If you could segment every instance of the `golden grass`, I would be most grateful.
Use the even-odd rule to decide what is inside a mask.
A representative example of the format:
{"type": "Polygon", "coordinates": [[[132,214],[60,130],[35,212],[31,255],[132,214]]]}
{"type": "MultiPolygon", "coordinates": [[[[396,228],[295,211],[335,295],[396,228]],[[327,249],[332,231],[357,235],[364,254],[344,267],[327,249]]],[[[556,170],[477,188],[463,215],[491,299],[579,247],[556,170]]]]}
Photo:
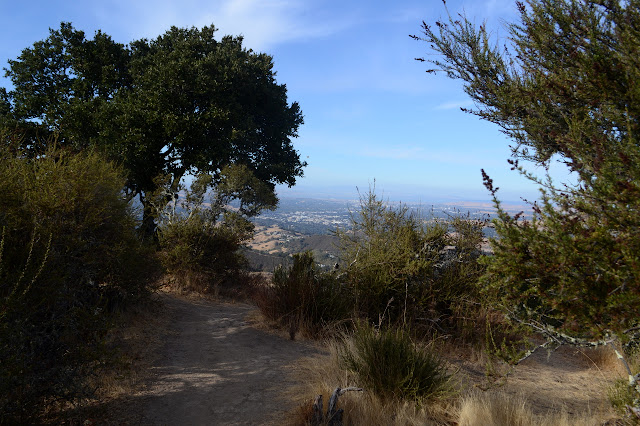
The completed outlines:
{"type": "Polygon", "coordinates": [[[625,370],[623,365],[617,357],[614,350],[611,346],[608,345],[604,346],[600,346],[593,348],[581,348],[576,350],[581,356],[581,358],[586,367],[591,368],[595,368],[604,372],[613,373],[625,374],[625,370]]]}
{"type": "Polygon", "coordinates": [[[534,414],[529,404],[523,396],[515,396],[500,392],[490,392],[482,393],[475,392],[463,398],[459,405],[458,424],[462,426],[483,426],[487,425],[500,426],[580,426],[602,425],[602,419],[594,416],[590,413],[584,413],[578,416],[570,415],[565,411],[543,415],[534,414]]]}
{"type": "MultiPolygon", "coordinates": [[[[483,392],[473,386],[477,384],[464,374],[460,373],[457,377],[459,388],[464,389],[461,393],[444,400],[436,400],[421,406],[411,402],[393,401],[386,401],[369,392],[349,392],[339,398],[338,407],[344,409],[344,425],[434,425],[451,424],[471,426],[499,425],[512,426],[537,426],[600,425],[613,416],[613,412],[586,409],[579,413],[569,411],[562,405],[551,402],[546,412],[535,406],[536,400],[530,400],[522,393],[515,395],[512,386],[490,390],[483,392]]],[[[359,386],[352,375],[343,369],[338,361],[338,352],[341,342],[332,340],[326,343],[327,354],[301,360],[295,366],[294,376],[299,385],[288,392],[288,398],[294,402],[298,408],[290,413],[289,425],[303,425],[310,424],[313,400],[318,395],[323,395],[325,410],[331,393],[337,387],[359,386]]],[[[596,360],[604,366],[609,366],[609,357],[604,351],[601,359],[596,360]]],[[[535,391],[539,383],[531,382],[531,390],[535,391]]],[[[579,357],[584,355],[576,354],[577,362],[580,363],[579,357]]],[[[440,351],[448,346],[441,345],[440,351]]],[[[482,357],[477,357],[477,361],[481,362],[482,357]]],[[[591,354],[594,358],[599,355],[591,354]]]]}
{"type": "MultiPolygon", "coordinates": [[[[348,392],[339,398],[338,407],[344,409],[343,421],[345,425],[369,425],[373,426],[416,425],[429,425],[450,424],[454,419],[452,415],[454,407],[449,400],[442,400],[433,402],[420,406],[413,402],[394,401],[384,400],[365,390],[364,392],[348,392]]],[[[296,364],[294,375],[299,385],[291,389],[288,393],[288,397],[295,402],[298,408],[291,414],[288,424],[293,425],[300,425],[309,424],[312,404],[317,395],[323,395],[325,411],[332,392],[338,386],[342,388],[360,385],[355,381],[353,376],[342,368],[338,360],[338,351],[341,343],[337,341],[329,341],[326,345],[329,354],[303,359],[296,364]]]]}

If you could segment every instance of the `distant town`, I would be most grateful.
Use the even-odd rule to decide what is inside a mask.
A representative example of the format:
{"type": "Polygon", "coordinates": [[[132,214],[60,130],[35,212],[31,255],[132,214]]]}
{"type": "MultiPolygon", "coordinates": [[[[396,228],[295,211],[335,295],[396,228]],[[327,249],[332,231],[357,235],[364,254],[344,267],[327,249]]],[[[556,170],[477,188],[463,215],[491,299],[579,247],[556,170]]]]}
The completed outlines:
{"type": "MultiPolygon", "coordinates": [[[[313,252],[317,262],[322,267],[329,268],[339,262],[338,240],[334,234],[337,229],[345,230],[350,228],[352,215],[357,214],[360,205],[358,200],[325,200],[305,198],[282,198],[277,209],[273,211],[266,211],[251,220],[256,226],[256,236],[249,245],[246,253],[252,269],[269,272],[279,265],[289,263],[292,254],[309,250],[313,252]]],[[[490,219],[494,210],[490,203],[458,202],[459,203],[427,205],[414,203],[403,204],[410,211],[422,217],[425,221],[437,219],[445,220],[456,215],[466,216],[470,219],[490,219]]],[[[505,207],[512,215],[524,210],[526,216],[530,216],[526,205],[513,205],[505,207]]],[[[491,227],[486,227],[484,236],[491,237],[495,234],[491,227]]]]}

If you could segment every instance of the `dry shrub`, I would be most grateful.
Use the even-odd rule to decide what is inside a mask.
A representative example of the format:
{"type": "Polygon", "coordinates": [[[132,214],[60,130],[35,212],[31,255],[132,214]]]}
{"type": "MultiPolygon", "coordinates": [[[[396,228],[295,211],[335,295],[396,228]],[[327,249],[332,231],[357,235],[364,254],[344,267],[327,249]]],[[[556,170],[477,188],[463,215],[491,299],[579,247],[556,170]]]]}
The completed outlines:
{"type": "Polygon", "coordinates": [[[239,272],[246,262],[240,250],[242,245],[252,234],[251,226],[244,223],[239,227],[235,221],[225,221],[217,223],[211,219],[206,214],[197,212],[189,216],[181,217],[160,226],[159,239],[161,248],[160,257],[164,267],[168,274],[168,285],[175,290],[181,289],[204,293],[216,293],[221,285],[233,279],[239,272]]]}
{"type": "Polygon", "coordinates": [[[596,418],[589,413],[584,413],[577,416],[571,416],[565,411],[543,415],[538,415],[534,413],[523,396],[515,396],[504,393],[473,393],[462,400],[460,404],[458,424],[462,426],[484,426],[488,425],[497,426],[579,426],[598,425],[602,424],[602,419],[596,418]]]}
{"type": "Polygon", "coordinates": [[[577,349],[582,358],[585,366],[608,372],[612,372],[616,373],[625,374],[625,370],[623,365],[618,358],[613,348],[608,345],[600,346],[593,348],[581,348],[577,349]]]}
{"type": "Polygon", "coordinates": [[[109,328],[113,314],[144,299],[148,294],[148,285],[157,272],[150,248],[142,244],[135,232],[135,213],[122,196],[125,179],[118,167],[105,161],[100,155],[90,152],[79,154],[64,150],[49,149],[38,157],[30,158],[24,153],[2,147],[0,155],[0,361],[0,423],[36,423],[38,416],[54,403],[72,401],[92,396],[94,388],[86,381],[109,355],[104,350],[103,339],[109,328]]]}

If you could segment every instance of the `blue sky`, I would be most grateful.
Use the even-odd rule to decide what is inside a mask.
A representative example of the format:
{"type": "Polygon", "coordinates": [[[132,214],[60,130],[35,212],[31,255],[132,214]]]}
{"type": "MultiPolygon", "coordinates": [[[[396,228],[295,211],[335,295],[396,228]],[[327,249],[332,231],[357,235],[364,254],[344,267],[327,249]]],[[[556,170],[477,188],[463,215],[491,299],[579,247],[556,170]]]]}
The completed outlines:
{"type": "MultiPolygon", "coordinates": [[[[459,82],[425,73],[429,65],[413,60],[428,54],[427,43],[412,40],[408,34],[419,34],[422,20],[432,23],[446,12],[441,0],[397,0],[393,2],[378,0],[335,1],[331,0],[104,0],[100,1],[36,0],[17,2],[1,0],[0,31],[0,64],[6,68],[8,59],[15,59],[23,48],[47,37],[49,27],[58,28],[61,21],[68,21],[91,37],[98,28],[122,43],[158,36],[172,26],[187,27],[214,24],[219,30],[217,37],[227,34],[244,35],[246,47],[272,54],[279,82],[287,85],[290,101],[299,101],[306,119],[294,144],[309,165],[296,188],[280,190],[282,196],[357,198],[356,186],[365,190],[375,179],[378,190],[392,200],[432,202],[463,200],[484,200],[490,198],[482,185],[480,169],[484,168],[500,188],[501,199],[537,198],[536,188],[508,168],[509,143],[496,127],[460,111],[459,106],[471,106],[459,82]]],[[[447,5],[452,14],[462,10],[479,24],[485,19],[498,37],[507,35],[500,22],[518,18],[513,0],[448,0],[447,5]]],[[[6,87],[10,84],[4,77],[0,83],[6,87]]]]}

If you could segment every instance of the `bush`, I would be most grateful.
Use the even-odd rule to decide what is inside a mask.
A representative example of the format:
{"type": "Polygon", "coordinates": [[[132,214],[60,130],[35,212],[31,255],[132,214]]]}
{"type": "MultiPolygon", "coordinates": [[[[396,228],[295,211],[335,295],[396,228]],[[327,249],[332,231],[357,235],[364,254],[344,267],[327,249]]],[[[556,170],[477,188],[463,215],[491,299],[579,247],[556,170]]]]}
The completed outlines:
{"type": "Polygon", "coordinates": [[[434,69],[462,82],[476,108],[468,111],[498,126],[510,139],[512,168],[541,188],[539,201],[533,204],[534,220],[527,222],[511,216],[502,208],[491,178],[483,171],[484,184],[491,193],[497,212],[496,231],[500,239],[495,241],[485,281],[489,294],[513,319],[536,326],[538,330],[566,341],[605,340],[617,335],[622,340],[640,340],[638,313],[640,309],[640,214],[640,119],[640,69],[636,61],[640,43],[638,1],[548,0],[530,0],[517,3],[519,18],[506,25],[508,44],[498,43],[486,25],[477,26],[464,16],[451,15],[432,26],[423,21],[423,37],[413,37],[428,43],[434,69]],[[555,181],[549,171],[557,166],[573,173],[566,183],[555,181]]]}
{"type": "Polygon", "coordinates": [[[131,208],[123,198],[124,178],[120,170],[95,153],[78,154],[52,149],[31,160],[5,142],[11,138],[3,138],[4,143],[0,151],[0,227],[2,234],[0,245],[0,390],[0,421],[12,423],[36,416],[46,403],[55,400],[69,400],[89,393],[84,384],[85,374],[94,368],[101,352],[100,343],[108,325],[108,313],[143,296],[154,271],[149,251],[139,241],[135,232],[135,220],[131,208]]]}
{"type": "Polygon", "coordinates": [[[248,223],[238,223],[229,218],[218,225],[210,221],[202,214],[195,214],[164,225],[160,229],[160,237],[161,257],[164,268],[173,278],[179,286],[207,292],[213,290],[231,277],[236,276],[240,269],[246,262],[244,256],[239,250],[252,233],[252,225],[248,223]]]}
{"type": "MultiPolygon", "coordinates": [[[[506,24],[508,44],[497,43],[486,24],[478,27],[463,15],[437,21],[435,27],[423,22],[423,37],[413,37],[427,42],[432,51],[431,62],[449,77],[462,80],[465,91],[475,103],[475,109],[467,111],[499,126],[510,139],[512,168],[540,187],[540,200],[531,206],[535,217],[529,222],[508,214],[502,207],[492,180],[483,170],[484,183],[492,196],[498,215],[495,225],[499,239],[493,241],[494,256],[489,260],[484,283],[486,294],[511,319],[542,333],[551,341],[579,345],[602,343],[618,338],[626,345],[636,345],[640,340],[640,214],[640,119],[640,69],[636,60],[640,42],[639,1],[547,0],[529,0],[517,3],[519,20],[506,24]],[[573,174],[569,183],[555,182],[549,169],[559,163],[573,174]],[[542,176],[531,171],[532,164],[544,171],[542,176]]],[[[637,388],[635,410],[640,410],[640,385],[631,377],[637,388]]]]}
{"type": "Polygon", "coordinates": [[[418,401],[445,395],[451,390],[451,376],[448,372],[443,361],[434,353],[423,347],[416,346],[412,341],[408,332],[403,329],[376,329],[368,325],[359,325],[351,341],[346,343],[341,358],[346,368],[354,373],[358,379],[358,384],[370,390],[383,397],[391,399],[406,399],[418,401]]]}
{"type": "Polygon", "coordinates": [[[359,211],[351,216],[351,230],[338,230],[336,233],[340,240],[341,258],[346,265],[344,279],[355,295],[357,308],[362,315],[372,320],[377,320],[383,316],[392,323],[401,319],[409,321],[427,317],[441,326],[441,319],[450,317],[457,306],[464,301],[475,299],[477,278],[483,273],[483,268],[477,261],[480,255],[479,246],[482,240],[482,223],[456,216],[449,222],[433,220],[428,222],[401,205],[396,208],[385,204],[371,190],[366,197],[361,197],[359,211]]]}
{"type": "MultiPolygon", "coordinates": [[[[185,197],[180,200],[176,199],[159,214],[160,218],[158,233],[162,262],[165,269],[179,286],[200,291],[208,291],[215,290],[231,277],[236,277],[240,269],[246,265],[246,259],[240,250],[245,242],[253,236],[254,226],[248,219],[239,212],[225,210],[221,201],[215,200],[211,202],[211,207],[205,206],[205,196],[212,181],[211,176],[203,174],[197,177],[192,184],[190,190],[185,189],[185,197]]],[[[163,198],[164,192],[157,196],[163,198]]]]}
{"type": "MultiPolygon", "coordinates": [[[[638,407],[640,401],[638,401],[638,386],[637,379],[634,385],[631,385],[628,377],[624,379],[616,379],[612,385],[607,390],[609,400],[613,408],[622,416],[632,415],[629,409],[631,407],[638,407]]],[[[640,368],[640,348],[627,346],[622,352],[632,372],[637,372],[640,368]]],[[[619,360],[616,358],[616,362],[619,366],[619,360]]]]}
{"type": "Polygon", "coordinates": [[[311,251],[293,255],[293,264],[289,267],[279,267],[274,271],[272,286],[259,289],[256,299],[261,310],[266,317],[288,327],[292,338],[299,328],[303,328],[312,335],[318,334],[324,326],[348,319],[353,312],[353,300],[347,288],[339,283],[334,275],[321,272],[315,262],[311,251]]]}

